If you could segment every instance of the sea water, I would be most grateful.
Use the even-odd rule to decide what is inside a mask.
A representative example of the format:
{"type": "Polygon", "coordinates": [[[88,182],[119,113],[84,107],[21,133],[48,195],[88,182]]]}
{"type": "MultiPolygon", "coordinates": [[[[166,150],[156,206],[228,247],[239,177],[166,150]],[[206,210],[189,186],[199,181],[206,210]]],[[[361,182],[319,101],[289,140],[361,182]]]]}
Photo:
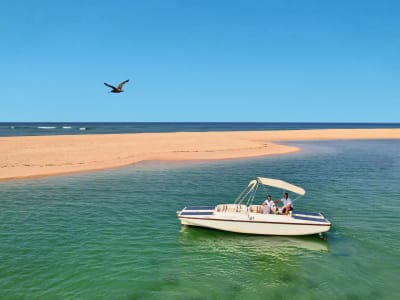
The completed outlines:
{"type": "MultiPolygon", "coordinates": [[[[302,147],[303,151],[292,154],[251,159],[193,163],[175,163],[147,162],[120,169],[30,180],[0,182],[0,299],[396,299],[399,294],[400,246],[399,222],[400,206],[400,141],[393,140],[378,141],[350,141],[300,142],[292,144],[302,147]],[[196,228],[181,228],[175,212],[188,205],[211,205],[232,202],[249,181],[257,176],[279,178],[304,187],[308,194],[294,202],[297,210],[323,213],[333,224],[325,242],[317,236],[297,237],[251,236],[196,228]]],[[[262,194],[256,201],[261,203],[264,199],[262,194]]],[[[274,194],[272,198],[280,198],[281,194],[274,194]]]]}
{"type": "Polygon", "coordinates": [[[236,131],[273,130],[322,129],[330,129],[334,128],[338,129],[349,128],[400,128],[400,123],[318,123],[296,122],[177,122],[94,122],[0,122],[0,136],[22,136],[55,135],[109,134],[130,133],[159,132],[195,132],[218,131],[236,131]]]}

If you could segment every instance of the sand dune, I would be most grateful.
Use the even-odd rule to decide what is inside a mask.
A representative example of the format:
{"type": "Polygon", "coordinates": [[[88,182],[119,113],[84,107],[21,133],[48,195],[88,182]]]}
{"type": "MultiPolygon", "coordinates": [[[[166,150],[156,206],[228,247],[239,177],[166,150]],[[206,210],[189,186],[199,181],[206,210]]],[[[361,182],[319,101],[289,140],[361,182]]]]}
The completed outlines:
{"type": "Polygon", "coordinates": [[[126,134],[80,135],[50,136],[8,137],[0,137],[0,180],[46,176],[103,169],[124,166],[146,160],[209,160],[241,158],[282,154],[301,150],[296,147],[278,144],[279,142],[313,140],[356,139],[400,139],[400,129],[323,129],[318,130],[253,131],[205,132],[154,133],[126,134]]]}

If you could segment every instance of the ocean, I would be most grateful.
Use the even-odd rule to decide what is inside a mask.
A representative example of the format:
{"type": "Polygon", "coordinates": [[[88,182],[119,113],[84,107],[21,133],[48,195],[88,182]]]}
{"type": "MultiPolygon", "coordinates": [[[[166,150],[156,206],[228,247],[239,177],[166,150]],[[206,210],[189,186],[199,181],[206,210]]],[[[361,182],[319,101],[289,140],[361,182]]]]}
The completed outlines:
{"type": "MultiPolygon", "coordinates": [[[[400,140],[327,141],[290,143],[301,147],[303,151],[291,154],[248,159],[187,163],[150,161],[123,168],[38,179],[0,182],[0,299],[347,299],[396,299],[400,293],[398,278],[400,267],[399,201],[400,195],[400,140]],[[297,210],[323,213],[333,224],[325,242],[317,236],[299,237],[257,236],[243,235],[196,228],[181,228],[175,212],[188,205],[213,205],[232,202],[250,180],[258,176],[277,178],[305,187],[307,194],[294,202],[297,210]]],[[[261,203],[266,195],[259,195],[255,200],[261,203]]],[[[282,195],[271,195],[276,199],[282,195]]]]}
{"type": "Polygon", "coordinates": [[[212,122],[183,122],[179,123],[161,122],[128,122],[124,123],[108,122],[104,123],[88,122],[24,122],[0,122],[0,136],[25,136],[48,135],[95,134],[135,133],[154,132],[195,132],[218,131],[229,131],[276,130],[316,129],[336,128],[338,129],[347,128],[351,129],[358,128],[400,128],[400,123],[316,123],[280,122],[244,122],[240,123],[212,122]]]}

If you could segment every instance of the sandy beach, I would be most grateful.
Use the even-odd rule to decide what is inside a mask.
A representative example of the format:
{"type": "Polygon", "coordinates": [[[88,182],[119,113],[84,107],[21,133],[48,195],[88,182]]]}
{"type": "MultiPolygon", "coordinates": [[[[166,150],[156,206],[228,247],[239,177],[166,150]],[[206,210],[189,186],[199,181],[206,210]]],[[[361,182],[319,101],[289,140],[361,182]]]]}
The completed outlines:
{"type": "Polygon", "coordinates": [[[252,131],[204,132],[152,133],[128,134],[76,135],[50,136],[0,137],[0,180],[48,176],[104,169],[124,166],[147,160],[212,160],[242,158],[282,154],[300,151],[297,147],[279,144],[289,141],[322,140],[379,139],[400,139],[400,129],[323,129],[319,130],[252,131]]]}

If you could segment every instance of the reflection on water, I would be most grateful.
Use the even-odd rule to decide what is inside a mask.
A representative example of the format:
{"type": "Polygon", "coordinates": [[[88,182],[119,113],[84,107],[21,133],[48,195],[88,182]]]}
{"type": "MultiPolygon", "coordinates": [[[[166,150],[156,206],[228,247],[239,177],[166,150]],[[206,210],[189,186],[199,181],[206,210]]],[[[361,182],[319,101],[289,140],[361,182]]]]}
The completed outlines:
{"type": "Polygon", "coordinates": [[[313,236],[290,237],[288,236],[264,236],[246,235],[233,233],[201,228],[182,226],[180,231],[179,240],[182,245],[190,250],[193,248],[197,251],[204,251],[208,252],[212,251],[235,255],[250,255],[259,253],[266,254],[279,259],[286,254],[291,255],[295,255],[305,250],[312,251],[328,251],[328,242],[320,239],[317,235],[313,236]]]}
{"type": "MultiPolygon", "coordinates": [[[[218,283],[218,288],[210,290],[209,294],[216,299],[243,299],[247,298],[258,299],[266,299],[266,295],[271,299],[282,299],[293,293],[296,286],[304,285],[304,277],[307,272],[303,264],[308,259],[312,261],[324,257],[329,253],[327,241],[323,241],[317,236],[301,237],[263,236],[247,235],[193,227],[182,227],[178,237],[178,241],[181,249],[179,262],[170,269],[176,271],[179,279],[183,271],[186,275],[190,269],[191,279],[195,281],[197,287],[207,287],[214,283],[218,283]]],[[[184,279],[182,285],[190,285],[184,279]]]]}

